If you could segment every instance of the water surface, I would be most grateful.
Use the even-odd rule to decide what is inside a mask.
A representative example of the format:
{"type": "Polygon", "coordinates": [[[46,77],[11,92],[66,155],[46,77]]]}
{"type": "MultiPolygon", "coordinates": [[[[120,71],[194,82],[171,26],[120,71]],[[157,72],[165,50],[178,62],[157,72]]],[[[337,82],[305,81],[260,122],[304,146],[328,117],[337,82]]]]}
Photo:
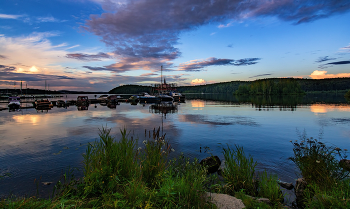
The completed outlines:
{"type": "MultiPolygon", "coordinates": [[[[47,111],[38,111],[32,108],[14,112],[0,111],[0,174],[9,173],[8,177],[0,179],[0,196],[5,196],[10,194],[23,195],[34,195],[37,189],[35,182],[39,181],[38,186],[40,195],[47,197],[51,192],[54,184],[44,185],[40,182],[56,182],[68,166],[81,168],[83,157],[87,143],[97,139],[99,130],[104,126],[112,129],[112,134],[119,138],[119,130],[125,127],[141,140],[145,139],[145,131],[160,127],[174,149],[173,157],[182,153],[190,157],[202,159],[211,155],[217,155],[223,160],[222,147],[236,145],[243,146],[246,153],[252,155],[259,164],[258,170],[266,169],[270,173],[277,174],[281,180],[291,182],[298,176],[298,172],[292,162],[288,159],[293,154],[291,141],[298,140],[298,134],[306,132],[309,137],[317,138],[321,137],[323,141],[341,148],[350,149],[350,105],[342,95],[330,95],[326,96],[312,95],[301,97],[236,97],[229,95],[192,95],[188,94],[186,102],[179,105],[177,110],[165,114],[151,109],[149,105],[131,105],[127,103],[122,103],[113,110],[99,104],[91,104],[87,110],[79,111],[75,105],[67,108],[59,108],[55,107],[47,111]]],[[[68,99],[75,99],[77,95],[68,95],[68,99]]],[[[81,170],[76,176],[82,175],[81,170]]],[[[88,97],[94,99],[94,94],[88,97]]]]}

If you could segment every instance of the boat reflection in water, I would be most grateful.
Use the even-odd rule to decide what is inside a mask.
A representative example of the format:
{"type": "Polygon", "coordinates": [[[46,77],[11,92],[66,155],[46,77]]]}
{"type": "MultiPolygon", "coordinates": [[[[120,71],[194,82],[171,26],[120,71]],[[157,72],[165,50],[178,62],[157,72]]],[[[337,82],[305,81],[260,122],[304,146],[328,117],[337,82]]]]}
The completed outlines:
{"type": "Polygon", "coordinates": [[[88,110],[89,104],[84,104],[80,105],[77,105],[78,112],[79,111],[88,110]]]}
{"type": "Polygon", "coordinates": [[[163,114],[172,113],[176,113],[178,110],[178,103],[174,102],[159,102],[161,103],[151,105],[149,108],[151,113],[163,114]]]}

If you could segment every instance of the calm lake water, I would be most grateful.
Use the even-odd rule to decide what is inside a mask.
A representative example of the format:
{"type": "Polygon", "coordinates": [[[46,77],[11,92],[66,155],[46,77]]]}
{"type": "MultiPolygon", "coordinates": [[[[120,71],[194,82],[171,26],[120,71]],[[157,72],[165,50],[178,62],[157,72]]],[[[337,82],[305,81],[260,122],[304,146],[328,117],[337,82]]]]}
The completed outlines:
{"type": "MultiPolygon", "coordinates": [[[[35,179],[39,180],[38,189],[43,198],[49,196],[53,188],[53,184],[47,186],[40,182],[56,182],[67,168],[81,168],[83,159],[82,155],[85,151],[87,143],[96,140],[100,129],[104,126],[112,129],[112,134],[119,138],[120,134],[119,130],[125,127],[142,141],[145,137],[145,129],[150,130],[161,127],[171,145],[175,150],[171,157],[184,153],[188,157],[202,159],[211,155],[217,155],[223,160],[222,147],[238,145],[243,146],[246,153],[252,155],[259,164],[257,170],[266,170],[271,173],[277,174],[282,181],[293,182],[299,174],[293,163],[287,159],[293,155],[291,140],[297,140],[300,133],[306,132],[307,136],[317,138],[321,137],[322,141],[350,151],[350,103],[341,95],[309,95],[302,97],[275,97],[271,98],[253,97],[236,97],[228,95],[195,95],[188,94],[186,102],[178,105],[177,111],[164,114],[155,111],[148,105],[131,105],[127,103],[122,103],[113,109],[97,104],[90,105],[88,110],[78,111],[77,107],[60,108],[54,107],[50,110],[41,112],[32,108],[14,112],[0,111],[0,175],[8,174],[10,175],[0,179],[0,196],[5,196],[10,194],[21,195],[34,195],[37,190],[35,179]]],[[[68,95],[68,99],[76,99],[77,95],[68,95]]],[[[82,172],[77,171],[77,176],[81,176],[82,172]]],[[[94,99],[94,94],[88,97],[94,99]]],[[[0,106],[7,106],[2,102],[0,106]]]]}

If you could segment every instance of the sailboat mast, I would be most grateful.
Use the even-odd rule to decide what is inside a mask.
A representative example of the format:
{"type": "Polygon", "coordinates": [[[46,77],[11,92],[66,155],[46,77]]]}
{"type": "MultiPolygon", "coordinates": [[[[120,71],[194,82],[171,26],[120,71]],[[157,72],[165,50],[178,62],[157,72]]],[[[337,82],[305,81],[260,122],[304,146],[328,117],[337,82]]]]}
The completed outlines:
{"type": "Polygon", "coordinates": [[[162,88],[163,90],[162,86],[163,88],[162,77],[162,65],[161,67],[161,95],[163,92],[162,88]]]}

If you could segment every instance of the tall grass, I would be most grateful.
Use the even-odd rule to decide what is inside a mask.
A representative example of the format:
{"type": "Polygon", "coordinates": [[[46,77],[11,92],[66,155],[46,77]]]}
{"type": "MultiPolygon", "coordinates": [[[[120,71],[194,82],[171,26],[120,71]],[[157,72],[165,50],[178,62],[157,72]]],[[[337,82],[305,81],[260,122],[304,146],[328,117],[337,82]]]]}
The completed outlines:
{"type": "Polygon", "coordinates": [[[231,149],[228,145],[227,148],[223,148],[223,152],[225,160],[225,164],[226,166],[223,172],[227,187],[227,193],[233,194],[239,190],[244,189],[247,194],[252,195],[256,195],[257,188],[255,178],[255,169],[257,162],[253,160],[252,156],[250,155],[247,157],[244,152],[243,147],[239,147],[238,145],[235,145],[235,149],[231,149]]]}
{"type": "MultiPolygon", "coordinates": [[[[256,174],[255,169],[257,163],[250,154],[247,156],[244,152],[243,147],[236,145],[234,149],[231,149],[228,145],[227,148],[223,148],[223,152],[225,160],[225,168],[223,172],[223,176],[225,180],[224,192],[229,194],[234,195],[241,197],[243,193],[249,195],[256,197],[264,197],[269,199],[274,206],[279,207],[283,201],[284,197],[277,182],[277,175],[270,175],[265,171],[259,174],[256,174]]],[[[251,205],[261,206],[261,204],[257,204],[253,203],[247,198],[247,202],[251,205]]]]}

